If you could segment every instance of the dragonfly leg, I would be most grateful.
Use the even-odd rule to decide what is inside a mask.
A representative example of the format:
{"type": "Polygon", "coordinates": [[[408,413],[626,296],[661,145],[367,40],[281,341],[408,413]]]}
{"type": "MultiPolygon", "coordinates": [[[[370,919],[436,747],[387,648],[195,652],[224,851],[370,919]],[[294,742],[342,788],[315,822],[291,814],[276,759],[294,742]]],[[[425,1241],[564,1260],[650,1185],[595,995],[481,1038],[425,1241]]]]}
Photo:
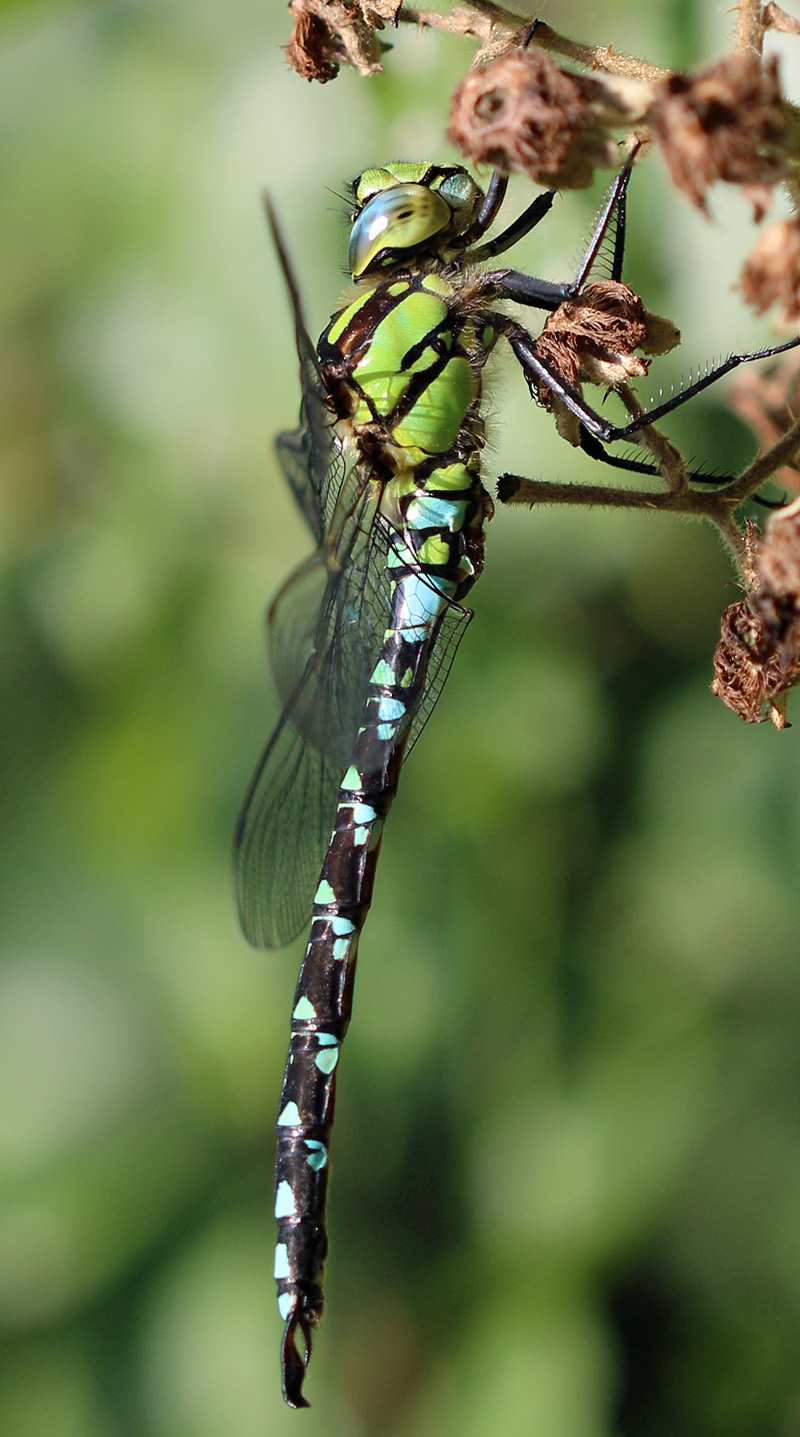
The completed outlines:
{"type": "Polygon", "coordinates": [[[464,258],[471,263],[483,262],[507,250],[528,234],[544,217],[549,212],[557,191],[549,190],[537,196],[518,218],[499,235],[478,248],[469,250],[464,258]]]}
{"type": "MultiPolygon", "coordinates": [[[[578,295],[595,261],[612,220],[616,220],[611,269],[611,279],[620,281],[624,258],[626,227],[626,196],[636,150],[634,150],[623,169],[618,173],[610,189],[598,218],[594,231],[573,280],[558,284],[536,278],[515,270],[500,271],[486,278],[495,283],[498,298],[510,299],[527,306],[552,311],[562,303],[578,295]]],[[[476,257],[486,259],[509,246],[500,242],[506,238],[503,234],[495,243],[498,247],[485,246],[476,257]]],[[[528,229],[516,233],[513,224],[506,233],[512,236],[508,245],[516,242],[528,229]]]]}
{"type": "Polygon", "coordinates": [[[800,336],[756,351],[734,354],[677,393],[623,425],[615,425],[605,418],[587,402],[575,387],[540,360],[535,352],[535,341],[523,326],[506,317],[496,316],[501,328],[524,373],[530,389],[542,383],[581,423],[589,434],[606,443],[633,438],[644,428],[662,419],[702,391],[741,365],[776,356],[800,345],[800,336]]]}
{"type": "Polygon", "coordinates": [[[460,236],[459,244],[465,249],[474,244],[492,225],[502,205],[508,187],[508,178],[495,168],[478,215],[468,229],[460,236]]]}

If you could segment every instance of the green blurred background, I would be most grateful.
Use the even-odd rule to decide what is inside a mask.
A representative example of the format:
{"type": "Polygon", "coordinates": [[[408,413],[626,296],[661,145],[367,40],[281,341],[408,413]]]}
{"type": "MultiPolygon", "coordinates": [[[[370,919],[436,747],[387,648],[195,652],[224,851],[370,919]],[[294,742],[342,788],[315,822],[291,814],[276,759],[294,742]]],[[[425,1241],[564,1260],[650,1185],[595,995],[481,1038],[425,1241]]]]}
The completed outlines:
{"type": "MultiPolygon", "coordinates": [[[[453,157],[443,139],[449,91],[470,58],[464,41],[400,31],[384,78],[308,87],[285,67],[285,10],[247,0],[0,6],[2,386],[2,804],[0,808],[0,1433],[14,1437],[245,1437],[285,1433],[571,1437],[796,1437],[800,1432],[800,778],[797,733],[746,728],[708,693],[718,613],[737,591],[715,534],[657,516],[521,510],[496,515],[472,625],[436,714],[407,767],[384,847],[341,1077],[332,1188],[328,1308],[308,1378],[311,1413],[290,1414],[279,1397],[271,1203],[273,1127],[301,942],[279,956],[252,952],[238,934],[230,884],[229,836],[240,797],[275,714],[259,616],[309,541],[276,472],[270,436],[296,418],[298,389],[288,308],[260,212],[259,187],[269,184],[292,244],[314,331],[323,328],[343,279],[342,184],[365,165],[394,157],[453,157]]],[[[629,278],[685,331],[684,356],[657,363],[656,385],[698,360],[769,335],[742,312],[729,289],[752,235],[738,195],[716,195],[711,226],[668,190],[655,157],[632,185],[629,278]]],[[[728,22],[699,0],[596,7],[564,0],[544,17],[576,36],[678,67],[721,52],[728,22]]],[[[487,479],[505,467],[545,477],[599,477],[560,441],[509,365],[494,385],[487,479]]],[[[590,194],[565,196],[516,262],[551,278],[570,273],[606,181],[590,194]]],[[[753,443],[715,391],[671,427],[691,453],[726,467],[744,463],[753,443]]],[[[531,195],[516,181],[510,213],[531,195]]]]}

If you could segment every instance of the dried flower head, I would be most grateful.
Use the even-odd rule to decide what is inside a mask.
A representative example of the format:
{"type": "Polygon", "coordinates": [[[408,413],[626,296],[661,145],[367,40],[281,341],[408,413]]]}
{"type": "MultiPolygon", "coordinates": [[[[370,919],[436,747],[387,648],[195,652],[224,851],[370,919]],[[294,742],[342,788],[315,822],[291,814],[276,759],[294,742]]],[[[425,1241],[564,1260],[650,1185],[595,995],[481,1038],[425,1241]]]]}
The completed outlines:
{"type": "Polygon", "coordinates": [[[729,607],[722,616],[721,636],[714,657],[713,693],[748,722],[762,722],[766,716],[778,728],[786,727],[785,707],[788,691],[800,681],[800,499],[771,516],[764,538],[755,548],[756,588],[746,598],[729,607]]]}
{"type": "MultiPolygon", "coordinates": [[[[575,299],[564,302],[548,319],[535,344],[536,357],[579,389],[584,381],[615,389],[648,372],[648,362],[634,352],[639,349],[651,354],[665,352],[679,342],[680,334],[670,321],[646,311],[640,298],[627,286],[617,281],[601,280],[587,285],[575,299]]],[[[557,412],[559,431],[574,444],[578,442],[578,423],[574,416],[568,414],[546,385],[540,383],[537,387],[537,397],[544,407],[557,412]]]]}
{"type": "MultiPolygon", "coordinates": [[[[706,196],[711,185],[718,180],[746,186],[771,186],[786,174],[785,144],[787,136],[787,122],[782,106],[776,57],[762,63],[755,54],[733,53],[710,67],[693,75],[676,74],[659,84],[650,116],[674,182],[699,208],[706,210],[706,196]]],[[[750,197],[762,207],[765,196],[757,192],[750,197]]]]}
{"type": "Polygon", "coordinates": [[[539,184],[556,188],[583,188],[591,183],[596,166],[615,168],[619,165],[619,149],[608,130],[626,123],[627,113],[619,99],[596,77],[574,75],[559,68],[541,51],[533,47],[513,51],[469,72],[453,96],[448,137],[472,162],[490,164],[506,171],[520,171],[539,184]]]}
{"type": "Polygon", "coordinates": [[[800,217],[794,217],[769,225],[759,237],[743,267],[738,286],[746,302],[754,307],[757,313],[763,313],[774,304],[782,305],[781,323],[794,326],[800,319],[800,217]]]}
{"type": "MultiPolygon", "coordinates": [[[[336,77],[342,64],[350,64],[365,77],[382,71],[381,57],[386,47],[376,38],[375,30],[383,27],[379,0],[372,7],[355,0],[351,5],[345,0],[290,0],[289,8],[295,19],[294,29],[285,49],[287,60],[303,78],[323,83],[336,77]]],[[[400,4],[392,5],[388,18],[395,17],[400,4]]]]}

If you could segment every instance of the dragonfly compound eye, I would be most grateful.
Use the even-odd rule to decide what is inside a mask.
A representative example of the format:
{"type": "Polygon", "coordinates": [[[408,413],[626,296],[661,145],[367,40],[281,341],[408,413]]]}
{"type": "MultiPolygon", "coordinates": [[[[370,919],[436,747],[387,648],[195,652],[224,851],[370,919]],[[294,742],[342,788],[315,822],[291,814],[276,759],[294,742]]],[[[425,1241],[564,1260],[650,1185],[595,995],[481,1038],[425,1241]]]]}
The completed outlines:
{"type": "Polygon", "coordinates": [[[422,184],[410,183],[397,185],[377,194],[367,202],[359,214],[351,230],[349,253],[349,269],[354,278],[361,276],[386,251],[393,253],[414,250],[451,227],[453,212],[445,199],[422,184]]]}

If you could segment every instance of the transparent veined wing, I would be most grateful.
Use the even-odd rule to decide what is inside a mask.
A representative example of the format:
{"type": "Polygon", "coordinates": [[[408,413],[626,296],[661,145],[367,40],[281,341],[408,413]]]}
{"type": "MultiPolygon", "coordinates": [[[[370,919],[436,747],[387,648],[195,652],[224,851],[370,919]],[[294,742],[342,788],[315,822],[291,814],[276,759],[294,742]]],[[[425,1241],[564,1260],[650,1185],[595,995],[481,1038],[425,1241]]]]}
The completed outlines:
{"type": "Polygon", "coordinates": [[[272,668],[285,707],[255,771],[236,828],[237,889],[242,927],[249,941],[257,946],[278,947],[291,940],[306,922],[334,816],[339,787],[363,712],[367,685],[386,622],[386,609],[374,612],[367,601],[372,533],[380,487],[367,480],[348,521],[336,539],[329,537],[311,559],[293,574],[270,608],[269,641],[272,668]]]}
{"type": "MultiPolygon", "coordinates": [[[[329,541],[287,581],[270,612],[270,652],[285,707],[251,781],[236,828],[237,888],[242,928],[255,946],[278,947],[290,941],[307,923],[321,865],[331,834],[340,786],[363,715],[367,685],[379,653],[390,612],[391,593],[386,570],[387,527],[375,512],[378,486],[369,481],[338,549],[329,541]],[[329,556],[348,557],[344,568],[329,556]]],[[[445,609],[432,642],[422,695],[413,718],[407,752],[418,737],[443,688],[457,646],[472,613],[452,603],[445,609]]]]}
{"type": "Polygon", "coordinates": [[[336,442],[332,427],[332,418],[319,372],[315,347],[306,327],[298,286],[276,215],[266,192],[263,199],[268,222],[288,293],[293,316],[297,351],[300,363],[301,395],[300,419],[297,429],[281,432],[274,443],[283,474],[318,544],[329,530],[346,471],[346,465],[336,442]]]}

